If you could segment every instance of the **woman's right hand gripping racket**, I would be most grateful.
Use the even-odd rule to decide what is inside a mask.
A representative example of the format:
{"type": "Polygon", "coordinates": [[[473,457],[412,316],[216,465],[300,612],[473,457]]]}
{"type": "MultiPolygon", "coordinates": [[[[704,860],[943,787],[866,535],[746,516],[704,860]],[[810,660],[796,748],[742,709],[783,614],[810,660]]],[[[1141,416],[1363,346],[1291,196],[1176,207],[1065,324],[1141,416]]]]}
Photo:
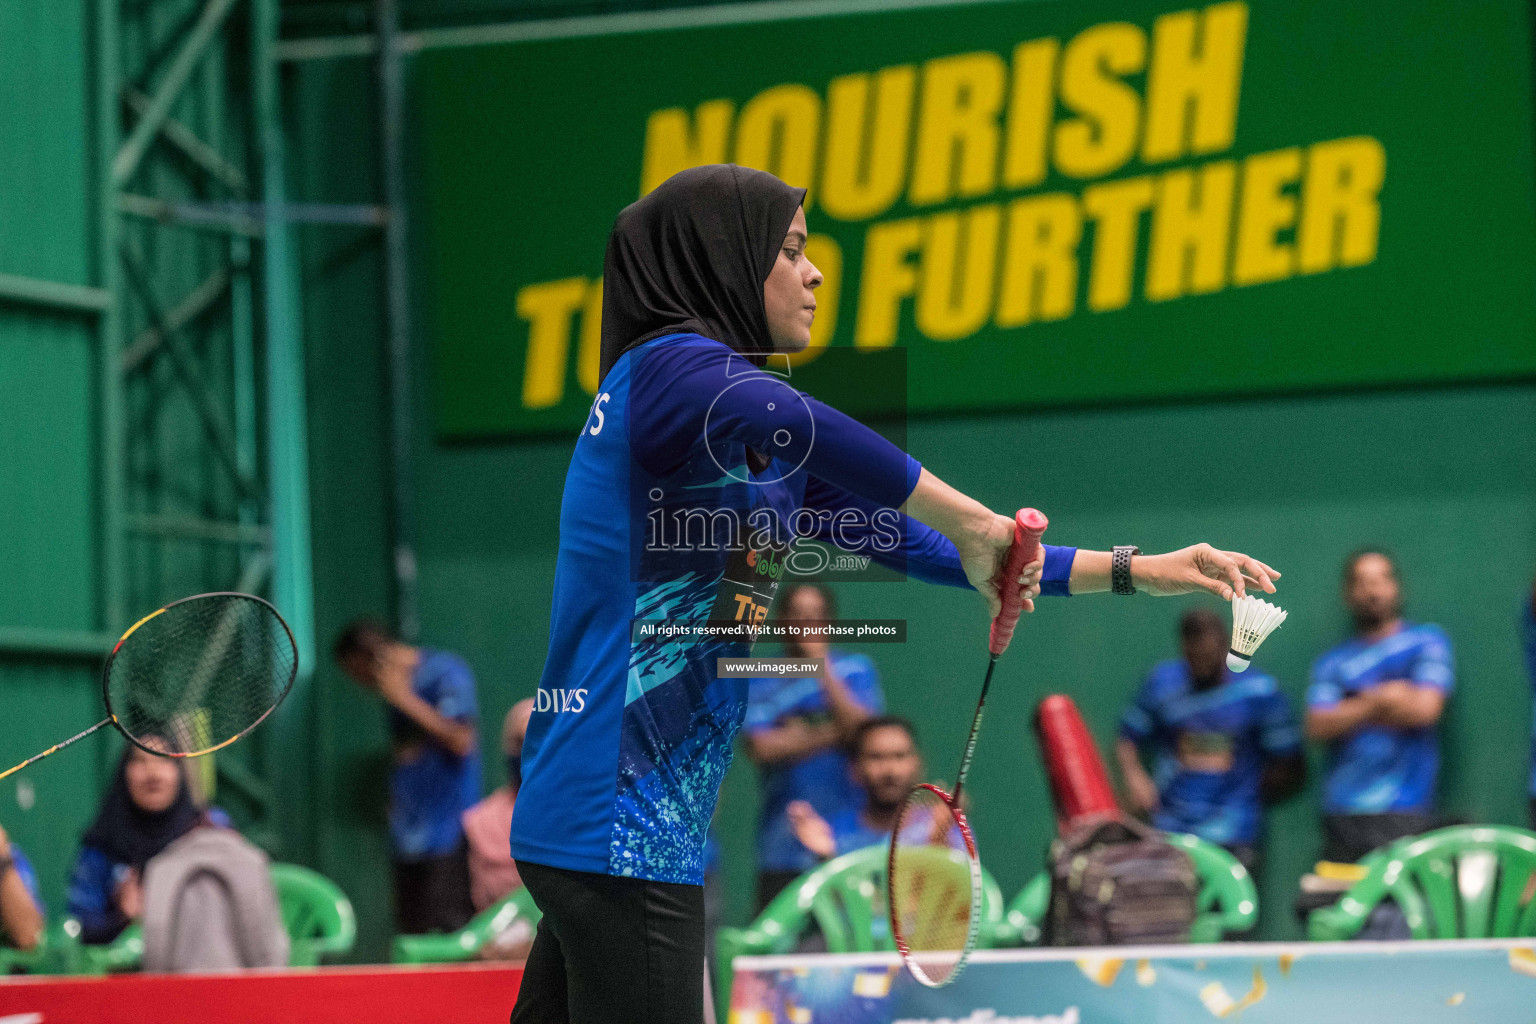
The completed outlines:
{"type": "Polygon", "coordinates": [[[988,667],[953,790],[949,792],[929,783],[916,786],[905,799],[891,837],[888,859],[888,907],[893,936],[910,975],[931,988],[947,985],[959,975],[977,941],[981,917],[982,875],[974,838],[960,803],[996,662],[1008,646],[1022,609],[1017,580],[1024,567],[1038,556],[1047,518],[1035,509],[1024,509],[1016,513],[1014,539],[998,581],[1004,607],[991,626],[988,667]]]}

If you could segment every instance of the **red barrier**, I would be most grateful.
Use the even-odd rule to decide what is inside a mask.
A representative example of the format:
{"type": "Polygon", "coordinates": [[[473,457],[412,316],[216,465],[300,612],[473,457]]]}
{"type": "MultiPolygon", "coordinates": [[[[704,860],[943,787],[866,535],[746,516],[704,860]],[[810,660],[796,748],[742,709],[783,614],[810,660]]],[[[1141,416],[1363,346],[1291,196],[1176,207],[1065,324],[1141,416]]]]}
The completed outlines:
{"type": "Polygon", "coordinates": [[[129,975],[101,978],[51,977],[13,977],[0,979],[0,1017],[35,1024],[352,1024],[501,1024],[508,1020],[522,974],[521,966],[489,965],[325,968],[303,971],[259,971],[212,975],[129,975]]]}

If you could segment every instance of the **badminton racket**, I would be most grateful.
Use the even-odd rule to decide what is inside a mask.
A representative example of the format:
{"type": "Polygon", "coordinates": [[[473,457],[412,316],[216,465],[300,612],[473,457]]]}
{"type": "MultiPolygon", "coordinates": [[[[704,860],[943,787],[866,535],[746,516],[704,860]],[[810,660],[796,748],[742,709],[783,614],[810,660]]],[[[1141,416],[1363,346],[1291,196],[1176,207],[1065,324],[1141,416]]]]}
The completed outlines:
{"type": "Polygon", "coordinates": [[[1036,509],[1022,509],[1015,515],[1014,539],[997,582],[1003,601],[1002,611],[993,619],[989,640],[990,658],[953,789],[949,791],[928,783],[918,785],[906,796],[891,836],[888,858],[888,907],[893,937],[909,973],[923,985],[936,988],[949,984],[959,975],[976,944],[981,919],[982,877],[975,841],[960,799],[970,767],[995,666],[1011,639],[1022,608],[1017,581],[1025,566],[1038,556],[1041,537],[1049,521],[1036,509]]]}
{"type": "Polygon", "coordinates": [[[136,622],[115,645],[104,664],[102,687],[108,717],[85,730],[1,773],[0,780],[112,724],[132,744],[156,755],[180,758],[209,754],[245,736],[271,714],[291,690],[299,662],[291,630],[274,607],[261,598],[233,591],[196,595],[170,604],[136,622]]]}

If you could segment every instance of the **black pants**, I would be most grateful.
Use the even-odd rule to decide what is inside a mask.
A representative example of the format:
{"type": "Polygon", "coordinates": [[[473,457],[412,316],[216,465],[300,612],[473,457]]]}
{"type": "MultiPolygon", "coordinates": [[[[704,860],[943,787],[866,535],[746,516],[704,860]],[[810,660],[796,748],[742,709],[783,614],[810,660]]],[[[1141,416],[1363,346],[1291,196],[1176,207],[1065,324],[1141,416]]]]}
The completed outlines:
{"type": "Polygon", "coordinates": [[[1374,850],[1403,838],[1419,834],[1437,827],[1437,819],[1431,815],[1419,813],[1384,813],[1380,814],[1325,814],[1322,819],[1324,839],[1323,860],[1341,863],[1355,863],[1374,850]]]}
{"type": "Polygon", "coordinates": [[[520,860],[520,876],[543,914],[527,962],[510,1024],[701,1024],[703,1019],[704,899],[702,886],[657,882],[566,870],[520,860]]]}
{"type": "Polygon", "coordinates": [[[466,849],[462,844],[453,853],[416,861],[395,861],[394,869],[397,927],[403,934],[421,934],[434,931],[451,932],[463,927],[474,914],[466,849]]]}

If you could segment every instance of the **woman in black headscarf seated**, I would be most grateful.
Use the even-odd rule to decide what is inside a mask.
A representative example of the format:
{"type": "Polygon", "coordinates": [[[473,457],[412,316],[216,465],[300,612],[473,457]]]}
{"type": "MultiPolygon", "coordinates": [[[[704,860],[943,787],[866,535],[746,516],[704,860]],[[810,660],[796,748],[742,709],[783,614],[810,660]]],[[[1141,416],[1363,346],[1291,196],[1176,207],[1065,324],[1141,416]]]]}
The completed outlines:
{"type": "MultiPolygon", "coordinates": [[[[84,834],[68,891],[68,913],[81,923],[81,941],[93,944],[110,942],[143,913],[142,875],[148,861],[200,823],[204,816],[192,799],[182,761],[154,755],[131,744],[122,755],[110,787],[92,824],[84,834]]],[[[212,822],[228,826],[229,819],[215,808],[207,815],[212,822]]]]}
{"type": "MultiPolygon", "coordinates": [[[[717,678],[717,659],[748,654],[752,626],[763,623],[779,580],[817,562],[800,540],[824,540],[930,582],[978,590],[995,616],[1005,593],[1031,611],[1035,595],[1109,590],[1112,554],[1049,546],[1014,579],[1000,578],[1015,522],[950,487],[882,436],[789,385],[773,357],[808,347],[822,275],[806,256],[805,192],[760,171],[714,164],[681,172],[620,213],[611,234],[604,269],[601,384],[577,442],[565,484],[548,654],[521,760],[523,779],[512,821],[512,855],[542,915],[512,1017],[513,1024],[697,1024],[702,1015],[704,928],[702,884],[705,836],[747,702],[747,678],[717,678]]],[[[1127,580],[1156,594],[1209,590],[1224,596],[1247,583],[1272,591],[1266,567],[1243,556],[1200,545],[1167,555],[1118,557],[1127,580]]],[[[1017,488],[1022,472],[1000,463],[995,476],[1017,488]]]]}

